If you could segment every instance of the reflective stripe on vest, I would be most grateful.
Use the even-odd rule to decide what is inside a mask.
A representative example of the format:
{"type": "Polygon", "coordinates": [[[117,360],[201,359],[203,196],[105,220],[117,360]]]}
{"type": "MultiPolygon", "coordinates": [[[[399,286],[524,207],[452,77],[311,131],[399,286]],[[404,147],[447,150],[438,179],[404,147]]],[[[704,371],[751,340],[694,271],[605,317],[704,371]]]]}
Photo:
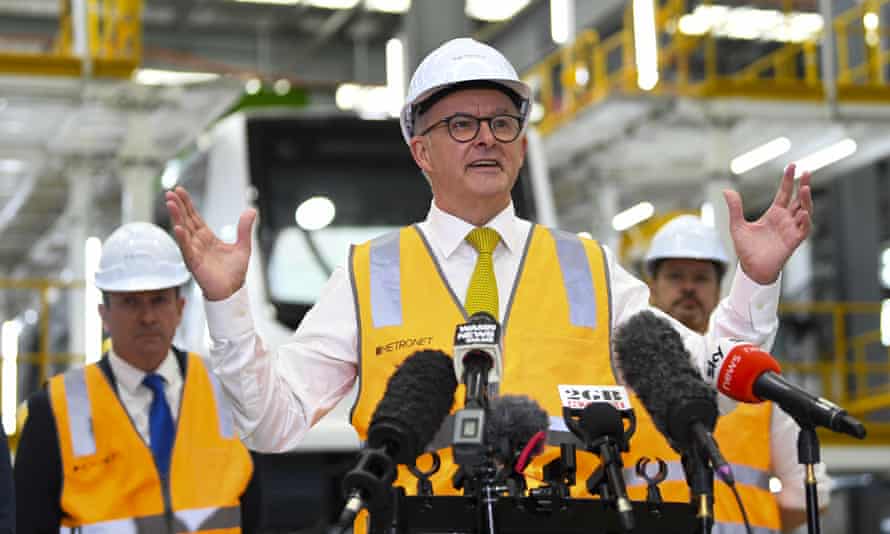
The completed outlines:
{"type": "Polygon", "coordinates": [[[68,408],[69,427],[71,436],[73,455],[77,457],[92,455],[96,453],[96,444],[92,429],[92,420],[91,409],[83,367],[67,372],[64,376],[64,385],[66,401],[68,408]]]}
{"type": "Polygon", "coordinates": [[[556,243],[557,254],[569,305],[570,321],[573,326],[596,328],[596,301],[590,268],[584,246],[577,235],[562,231],[549,229],[556,243]]]}
{"type": "MultiPolygon", "coordinates": [[[[770,477],[769,473],[746,465],[731,463],[731,468],[733,472],[736,482],[745,485],[755,487],[762,490],[769,491],[769,483],[770,477]]],[[[672,461],[674,462],[666,462],[668,472],[665,481],[685,481],[685,474],[681,462],[672,461]]],[[[643,487],[647,484],[645,480],[638,476],[634,467],[625,467],[623,473],[627,486],[632,487],[639,486],[643,487]]],[[[653,469],[657,467],[657,462],[651,462],[648,467],[653,469]]]]}
{"type": "MultiPolygon", "coordinates": [[[[65,389],[72,446],[75,457],[90,455],[96,453],[96,446],[92,430],[92,407],[87,394],[84,367],[67,371],[64,376],[65,389]]],[[[223,438],[230,439],[234,437],[234,428],[232,416],[227,399],[216,376],[208,370],[207,374],[213,387],[220,433],[223,438]]]]}
{"type": "MultiPolygon", "coordinates": [[[[370,263],[370,297],[372,321],[375,328],[402,325],[402,317],[400,271],[400,232],[395,231],[370,241],[369,255],[370,263]]],[[[590,268],[584,246],[577,235],[553,229],[549,229],[556,243],[558,259],[569,306],[570,320],[573,326],[596,328],[596,301],[590,268]]]]}
{"type": "MultiPolygon", "coordinates": [[[[173,532],[196,532],[240,528],[240,509],[236,506],[231,507],[219,507],[183,510],[176,512],[173,517],[173,532]]],[[[89,524],[77,527],[60,527],[60,533],[67,534],[151,534],[168,531],[167,518],[163,515],[153,515],[136,518],[122,519],[89,524]]]]}
{"type": "Polygon", "coordinates": [[[370,296],[373,326],[377,328],[402,325],[401,291],[400,274],[399,232],[397,231],[379,237],[371,241],[369,253],[370,265],[370,296]]]}

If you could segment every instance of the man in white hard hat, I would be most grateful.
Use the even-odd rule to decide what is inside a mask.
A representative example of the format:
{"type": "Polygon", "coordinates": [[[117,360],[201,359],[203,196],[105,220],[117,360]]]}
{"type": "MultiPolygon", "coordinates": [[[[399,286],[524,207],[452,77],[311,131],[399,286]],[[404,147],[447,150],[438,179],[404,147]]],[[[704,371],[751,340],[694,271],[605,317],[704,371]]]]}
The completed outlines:
{"type": "Polygon", "coordinates": [[[100,532],[241,532],[242,516],[241,499],[253,474],[252,460],[233,427],[229,405],[218,382],[197,355],[181,351],[171,345],[185,303],[179,289],[191,278],[175,242],[164,230],[152,224],[137,222],[120,226],[104,244],[94,285],[103,292],[99,310],[112,347],[98,363],[72,369],[49,380],[46,388],[31,397],[15,464],[19,533],[69,531],[100,532]]]}
{"type": "MultiPolygon", "coordinates": [[[[715,435],[724,455],[732,466],[752,527],[773,530],[791,530],[806,522],[806,502],[803,483],[806,473],[798,459],[796,446],[799,427],[788,414],[769,401],[758,404],[741,404],[733,411],[719,419],[715,435]],[[780,492],[772,493],[769,484],[771,476],[782,482],[780,492]]],[[[728,267],[728,257],[717,231],[694,215],[681,215],[665,223],[654,235],[644,259],[644,265],[651,293],[650,300],[652,305],[673,317],[693,331],[705,333],[720,296],[720,285],[728,267]]],[[[735,502],[717,499],[714,506],[717,522],[743,523],[735,502]]],[[[828,507],[830,483],[824,463],[816,466],[820,506],[828,507]]],[[[679,462],[679,457],[673,453],[664,460],[679,462]]]]}
{"type": "MultiPolygon", "coordinates": [[[[253,329],[244,283],[251,249],[250,231],[256,214],[251,208],[240,215],[237,243],[228,244],[214,236],[181,186],[167,193],[167,204],[185,260],[205,296],[214,367],[232,397],[238,425],[252,448],[278,452],[298,445],[306,430],[348,393],[361,375],[358,400],[352,411],[352,424],[364,439],[372,413],[393,370],[419,347],[452,351],[455,327],[476,312],[486,311],[505,324],[502,391],[530,393],[553,417],[562,417],[557,384],[615,384],[609,357],[611,330],[648,306],[648,288],[617,265],[612,254],[595,242],[516,218],[510,195],[524,158],[531,91],[500,51],[469,38],[450,40],[428,55],[413,73],[401,119],[402,133],[414,159],[431,184],[433,199],[426,220],[352,248],[348,265],[337,269],[290,341],[269,354],[253,329]]],[[[713,331],[703,336],[676,325],[697,364],[709,354],[709,342],[731,332],[759,344],[775,329],[778,272],[809,231],[812,206],[808,175],[803,176],[796,196],[792,168],[784,176],[774,203],[757,223],[745,222],[738,193],[726,193],[742,268],[729,300],[729,313],[717,314],[713,331]]],[[[450,480],[455,471],[448,447],[442,449],[442,468],[431,478],[436,493],[455,493],[450,480]]],[[[533,478],[555,454],[552,447],[536,459],[528,470],[533,478]]],[[[578,479],[589,475],[595,463],[579,456],[578,479]]],[[[415,485],[403,469],[397,483],[413,492],[415,485]]]]}

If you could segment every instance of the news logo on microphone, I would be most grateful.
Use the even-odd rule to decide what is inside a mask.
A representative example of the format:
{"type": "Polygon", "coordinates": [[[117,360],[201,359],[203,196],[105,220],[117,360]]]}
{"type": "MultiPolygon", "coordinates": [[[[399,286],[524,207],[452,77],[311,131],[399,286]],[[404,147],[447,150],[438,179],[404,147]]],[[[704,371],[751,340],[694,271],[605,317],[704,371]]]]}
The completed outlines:
{"type": "Polygon", "coordinates": [[[632,410],[627,391],[625,387],[617,385],[613,386],[601,385],[557,385],[563,407],[574,410],[582,410],[590,403],[608,403],[620,411],[632,410]]]}

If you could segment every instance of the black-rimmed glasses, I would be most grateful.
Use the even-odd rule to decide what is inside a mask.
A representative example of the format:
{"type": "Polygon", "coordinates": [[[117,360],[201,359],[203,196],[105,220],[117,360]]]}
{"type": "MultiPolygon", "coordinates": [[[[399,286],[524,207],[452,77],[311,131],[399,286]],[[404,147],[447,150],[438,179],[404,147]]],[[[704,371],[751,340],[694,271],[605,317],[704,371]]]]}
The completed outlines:
{"type": "Polygon", "coordinates": [[[506,114],[501,114],[488,117],[477,117],[469,114],[457,113],[440,120],[431,125],[418,135],[425,135],[434,129],[444,124],[447,125],[449,134],[455,141],[462,143],[470,142],[478,136],[482,122],[487,122],[494,138],[498,141],[504,143],[509,143],[516,140],[521,133],[522,119],[518,116],[506,114]]]}

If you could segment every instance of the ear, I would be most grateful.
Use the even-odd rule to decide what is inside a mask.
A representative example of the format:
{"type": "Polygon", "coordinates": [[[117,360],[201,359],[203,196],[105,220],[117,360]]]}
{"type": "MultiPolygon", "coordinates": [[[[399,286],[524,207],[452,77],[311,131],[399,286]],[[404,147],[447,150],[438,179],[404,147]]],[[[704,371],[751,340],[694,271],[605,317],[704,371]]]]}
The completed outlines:
{"type": "Polygon", "coordinates": [[[409,144],[412,156],[416,163],[424,172],[429,173],[433,168],[428,137],[414,136],[411,139],[409,144]]]}
{"type": "Polygon", "coordinates": [[[109,329],[108,326],[107,309],[104,304],[98,304],[98,311],[101,318],[102,318],[104,329],[107,333],[109,329]]]}
{"type": "Polygon", "coordinates": [[[178,317],[178,321],[181,321],[183,313],[185,303],[185,299],[183,297],[179,296],[176,300],[176,305],[178,317]]]}

